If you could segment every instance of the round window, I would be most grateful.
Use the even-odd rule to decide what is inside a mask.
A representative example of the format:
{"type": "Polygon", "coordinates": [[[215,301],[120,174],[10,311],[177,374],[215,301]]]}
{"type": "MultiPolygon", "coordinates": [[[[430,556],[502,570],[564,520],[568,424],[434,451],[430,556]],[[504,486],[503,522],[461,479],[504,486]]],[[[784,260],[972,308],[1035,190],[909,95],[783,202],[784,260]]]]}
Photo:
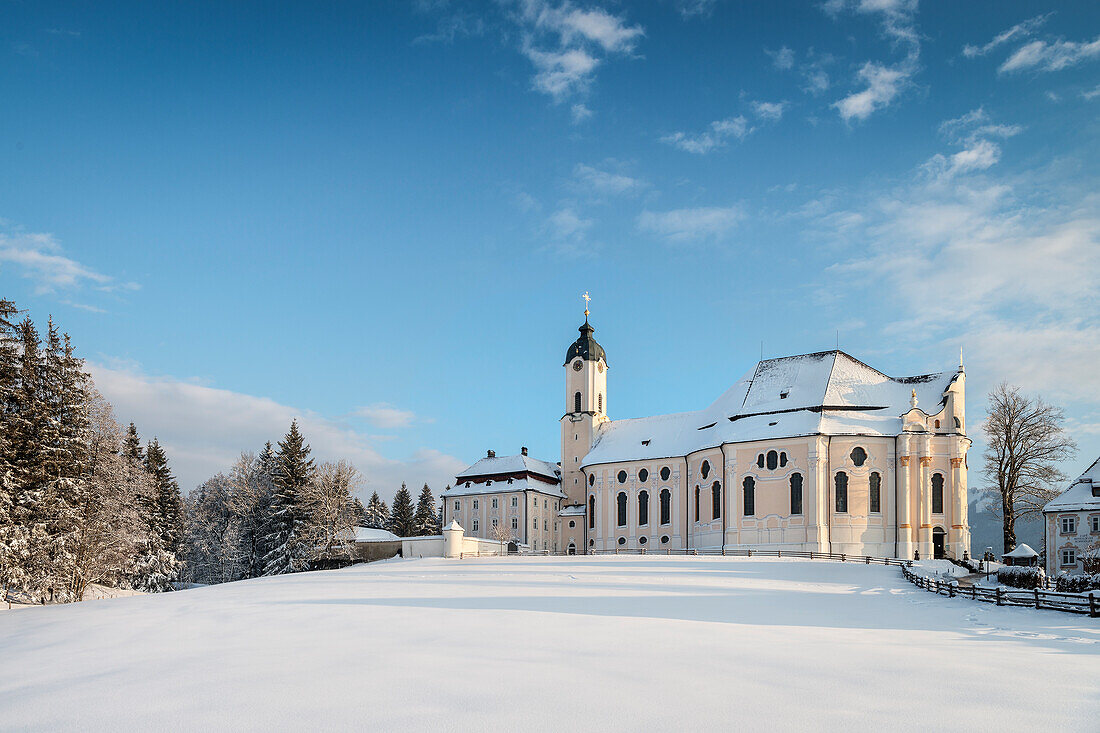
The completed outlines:
{"type": "Polygon", "coordinates": [[[569,523],[569,527],[571,528],[575,528],[576,525],[574,520],[570,520],[569,523]]]}
{"type": "Polygon", "coordinates": [[[859,467],[863,465],[867,458],[867,452],[861,447],[855,447],[850,455],[852,461],[855,466],[859,467]]]}
{"type": "Polygon", "coordinates": [[[647,481],[649,476],[649,473],[647,469],[644,468],[639,470],[638,475],[638,480],[643,483],[647,481]]]}
{"type": "Polygon", "coordinates": [[[648,539],[648,538],[644,536],[639,538],[639,543],[643,545],[647,543],[648,539]]]}
{"type": "Polygon", "coordinates": [[[618,539],[618,543],[620,546],[626,544],[626,540],[625,537],[619,537],[618,539]]]}
{"type": "Polygon", "coordinates": [[[626,471],[620,471],[617,475],[617,479],[620,484],[625,483],[627,479],[627,475],[626,471]]]}
{"type": "Polygon", "coordinates": [[[669,536],[665,535],[663,535],[660,539],[661,544],[668,544],[669,540],[669,536]]]}
{"type": "Polygon", "coordinates": [[[709,461],[704,460],[702,464],[700,469],[702,478],[707,478],[709,474],[710,470],[710,466],[709,461]]]}
{"type": "Polygon", "coordinates": [[[664,481],[668,480],[671,474],[669,467],[663,467],[660,472],[661,479],[664,481]]]}

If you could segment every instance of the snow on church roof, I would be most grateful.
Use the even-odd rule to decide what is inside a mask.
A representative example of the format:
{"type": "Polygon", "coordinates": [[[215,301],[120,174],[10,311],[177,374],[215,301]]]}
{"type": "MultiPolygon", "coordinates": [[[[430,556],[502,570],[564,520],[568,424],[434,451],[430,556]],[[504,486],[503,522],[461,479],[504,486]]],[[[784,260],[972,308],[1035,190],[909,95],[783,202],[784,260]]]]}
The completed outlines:
{"type": "Polygon", "coordinates": [[[1044,512],[1059,511],[1091,510],[1100,509],[1100,497],[1093,495],[1093,487],[1100,484],[1100,458],[1098,458],[1067,490],[1044,506],[1044,512]]]}
{"type": "Polygon", "coordinates": [[[838,350],[763,360],[707,408],[698,411],[606,422],[600,428],[594,445],[581,465],[682,456],[701,449],[731,443],[816,434],[898,435],[902,430],[901,416],[910,410],[910,394],[915,390],[920,408],[931,415],[939,411],[945,400],[944,393],[959,372],[953,371],[906,378],[892,378],[842,352],[838,350]]]}

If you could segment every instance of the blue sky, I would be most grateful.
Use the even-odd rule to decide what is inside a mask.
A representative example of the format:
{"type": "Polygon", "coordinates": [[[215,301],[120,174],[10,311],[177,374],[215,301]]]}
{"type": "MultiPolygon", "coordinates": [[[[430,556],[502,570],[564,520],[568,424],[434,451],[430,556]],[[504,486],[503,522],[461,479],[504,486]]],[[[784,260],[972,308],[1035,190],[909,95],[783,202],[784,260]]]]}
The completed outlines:
{"type": "Polygon", "coordinates": [[[1082,468],[1100,452],[1100,211],[1096,192],[1100,109],[1100,7],[1086,3],[924,3],[882,0],[746,3],[727,0],[640,3],[452,2],[370,3],[0,4],[0,290],[42,321],[52,312],[73,338],[120,417],[165,442],[186,490],[300,417],[318,455],[350,457],[384,496],[402,480],[437,487],[489,448],[556,459],[563,394],[562,360],[582,318],[581,292],[590,291],[596,336],[608,351],[612,418],[705,407],[758,359],[840,346],[890,375],[951,369],[965,349],[972,427],[990,387],[1004,378],[1065,407],[1082,453],[1066,471],[1082,468]]]}

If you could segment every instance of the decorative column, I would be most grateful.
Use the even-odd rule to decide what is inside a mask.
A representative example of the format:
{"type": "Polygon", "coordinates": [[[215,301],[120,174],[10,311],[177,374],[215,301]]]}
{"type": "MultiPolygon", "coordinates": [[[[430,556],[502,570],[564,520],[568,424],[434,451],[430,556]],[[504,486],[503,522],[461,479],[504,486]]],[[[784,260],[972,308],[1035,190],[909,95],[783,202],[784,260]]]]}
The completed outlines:
{"type": "Polygon", "coordinates": [[[956,558],[962,558],[964,548],[963,536],[965,527],[964,523],[965,505],[965,493],[962,489],[960,473],[963,459],[959,457],[951,457],[950,462],[951,467],[950,476],[951,516],[948,537],[949,549],[956,558]]]}
{"type": "Polygon", "coordinates": [[[905,559],[912,559],[914,547],[911,514],[912,503],[910,462],[912,458],[908,455],[899,455],[898,462],[899,495],[897,499],[898,529],[898,557],[905,559]]]}
{"type": "Polygon", "coordinates": [[[928,559],[933,557],[932,537],[930,480],[932,457],[925,455],[920,457],[920,518],[919,547],[922,559],[928,559]]]}

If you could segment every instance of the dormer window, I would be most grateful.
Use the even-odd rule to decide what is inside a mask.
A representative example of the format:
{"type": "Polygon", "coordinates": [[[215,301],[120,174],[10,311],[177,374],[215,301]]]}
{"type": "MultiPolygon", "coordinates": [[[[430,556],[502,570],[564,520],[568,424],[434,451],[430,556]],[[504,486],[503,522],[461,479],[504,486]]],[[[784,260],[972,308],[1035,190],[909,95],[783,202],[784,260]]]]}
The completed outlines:
{"type": "Polygon", "coordinates": [[[784,390],[780,392],[780,399],[785,399],[789,396],[790,390],[784,390]]]}
{"type": "Polygon", "coordinates": [[[644,446],[649,446],[651,441],[652,440],[649,439],[641,441],[641,444],[644,446]]]}

